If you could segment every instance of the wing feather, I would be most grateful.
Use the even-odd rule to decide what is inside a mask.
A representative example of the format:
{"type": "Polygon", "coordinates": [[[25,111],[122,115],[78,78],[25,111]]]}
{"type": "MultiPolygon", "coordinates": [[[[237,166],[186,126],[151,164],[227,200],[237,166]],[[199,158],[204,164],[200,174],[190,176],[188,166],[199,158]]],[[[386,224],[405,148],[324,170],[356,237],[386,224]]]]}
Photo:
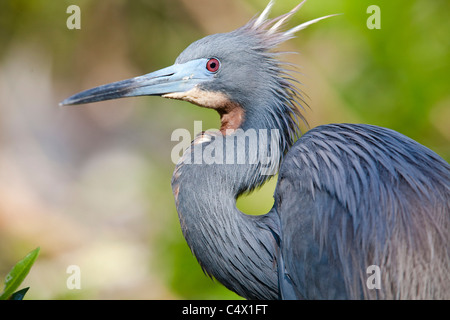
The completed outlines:
{"type": "Polygon", "coordinates": [[[301,137],[286,156],[280,169],[278,186],[275,192],[276,207],[281,223],[281,252],[284,262],[286,275],[292,282],[297,291],[297,298],[351,299],[370,298],[418,298],[422,299],[441,298],[450,299],[450,166],[432,151],[403,135],[392,130],[369,125],[335,124],[314,128],[301,137]],[[367,268],[371,265],[378,265],[381,271],[381,290],[367,288],[367,268]]]}

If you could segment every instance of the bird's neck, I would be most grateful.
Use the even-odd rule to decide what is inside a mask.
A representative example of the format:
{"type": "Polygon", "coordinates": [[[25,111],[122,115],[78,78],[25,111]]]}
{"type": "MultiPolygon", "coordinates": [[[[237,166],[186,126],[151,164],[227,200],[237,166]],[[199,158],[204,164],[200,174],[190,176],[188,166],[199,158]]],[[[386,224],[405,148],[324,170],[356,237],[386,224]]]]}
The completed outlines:
{"type": "Polygon", "coordinates": [[[278,223],[275,214],[268,214],[260,216],[248,216],[236,209],[236,198],[242,193],[251,189],[267,180],[276,170],[274,163],[278,164],[280,155],[276,152],[275,141],[270,150],[272,155],[267,155],[264,150],[260,151],[265,157],[258,158],[258,143],[263,142],[270,148],[270,136],[258,136],[258,132],[246,133],[242,131],[227,135],[206,132],[197,136],[178,164],[173,175],[172,186],[182,230],[188,244],[205,272],[214,277],[231,290],[248,299],[261,299],[278,298],[277,273],[275,257],[277,248],[278,223]]]}

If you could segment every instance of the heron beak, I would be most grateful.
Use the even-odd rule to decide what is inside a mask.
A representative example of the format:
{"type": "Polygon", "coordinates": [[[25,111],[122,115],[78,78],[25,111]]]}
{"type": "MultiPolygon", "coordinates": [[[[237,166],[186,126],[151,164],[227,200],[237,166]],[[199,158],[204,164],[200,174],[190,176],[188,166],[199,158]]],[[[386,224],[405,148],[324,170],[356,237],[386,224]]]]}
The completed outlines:
{"type": "Polygon", "coordinates": [[[135,96],[149,96],[153,95],[160,96],[165,94],[183,92],[189,91],[199,84],[212,79],[214,75],[206,69],[207,59],[197,59],[181,64],[175,64],[169,67],[141,76],[96,87],[76,94],[66,99],[60,103],[61,106],[68,105],[74,105],[135,96]]]}

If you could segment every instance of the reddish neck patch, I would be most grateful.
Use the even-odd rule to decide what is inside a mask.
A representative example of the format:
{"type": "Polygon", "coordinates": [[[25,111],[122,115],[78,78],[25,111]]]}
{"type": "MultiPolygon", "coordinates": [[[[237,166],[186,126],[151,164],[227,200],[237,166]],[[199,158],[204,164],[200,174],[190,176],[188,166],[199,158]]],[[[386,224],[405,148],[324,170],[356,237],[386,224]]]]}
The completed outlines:
{"type": "Polygon", "coordinates": [[[223,135],[229,134],[240,128],[242,123],[244,119],[244,112],[242,108],[237,104],[233,107],[226,111],[225,112],[221,110],[216,110],[219,112],[221,119],[221,126],[220,131],[221,131],[223,135]]]}

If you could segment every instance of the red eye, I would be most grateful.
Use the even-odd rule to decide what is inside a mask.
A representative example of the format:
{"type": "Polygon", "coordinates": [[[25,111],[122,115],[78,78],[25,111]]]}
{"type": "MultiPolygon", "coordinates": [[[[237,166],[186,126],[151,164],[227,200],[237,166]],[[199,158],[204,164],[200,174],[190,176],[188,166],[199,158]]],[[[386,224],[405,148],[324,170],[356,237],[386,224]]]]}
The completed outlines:
{"type": "Polygon", "coordinates": [[[218,60],[214,58],[212,58],[208,60],[206,67],[208,71],[213,72],[217,72],[219,68],[220,64],[218,60]]]}

